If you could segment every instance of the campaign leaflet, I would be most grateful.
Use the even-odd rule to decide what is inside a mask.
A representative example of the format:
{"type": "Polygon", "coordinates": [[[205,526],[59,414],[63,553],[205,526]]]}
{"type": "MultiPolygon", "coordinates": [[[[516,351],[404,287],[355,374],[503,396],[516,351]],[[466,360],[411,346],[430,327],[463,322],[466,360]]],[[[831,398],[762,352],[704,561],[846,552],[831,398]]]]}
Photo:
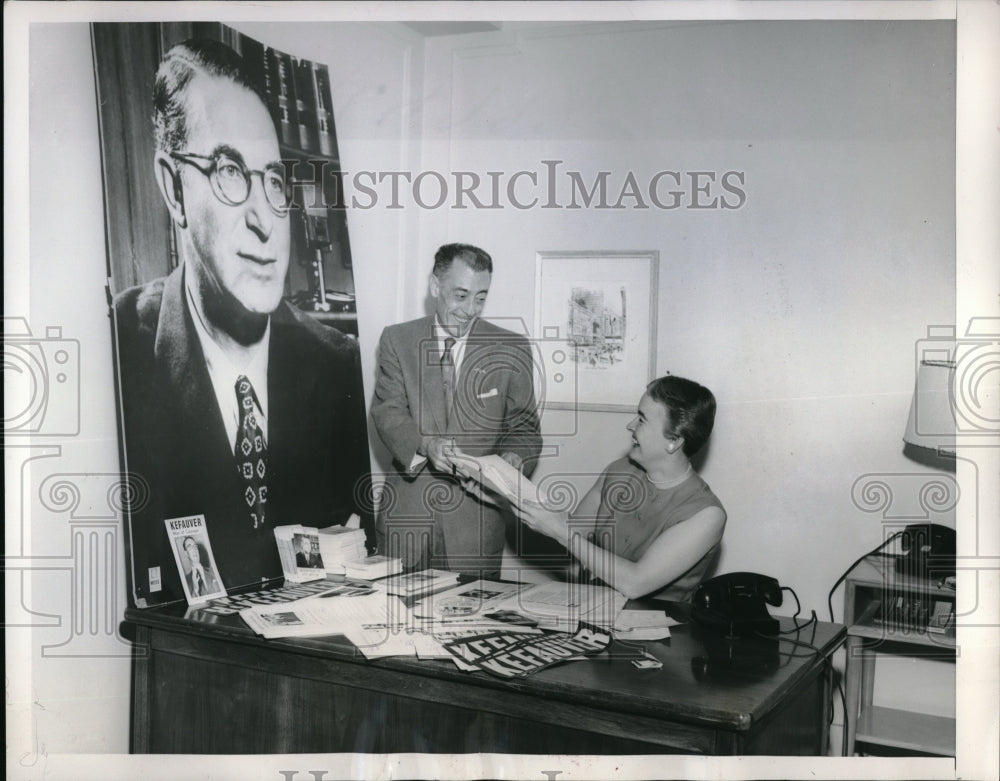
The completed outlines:
{"type": "Polygon", "coordinates": [[[198,515],[164,520],[171,548],[180,575],[186,599],[189,605],[201,604],[217,597],[226,595],[226,590],[218,571],[210,543],[204,515],[198,515]]]}
{"type": "Polygon", "coordinates": [[[611,634],[594,626],[581,624],[574,635],[553,633],[534,634],[506,631],[497,631],[456,639],[443,644],[446,649],[463,662],[502,678],[524,677],[531,673],[559,663],[584,656],[594,655],[607,649],[611,640],[611,634]]]}

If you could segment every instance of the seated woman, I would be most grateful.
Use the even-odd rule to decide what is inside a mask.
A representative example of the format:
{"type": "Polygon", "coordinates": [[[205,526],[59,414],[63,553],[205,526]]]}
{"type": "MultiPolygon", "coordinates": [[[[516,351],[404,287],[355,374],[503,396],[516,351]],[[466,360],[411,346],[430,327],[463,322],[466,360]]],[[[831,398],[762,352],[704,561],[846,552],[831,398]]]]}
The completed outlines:
{"type": "Polygon", "coordinates": [[[645,596],[687,602],[709,569],[724,532],[726,514],[722,504],[692,467],[689,460],[703,445],[713,429],[716,405],[712,392],[697,383],[680,377],[668,376],[652,381],[639,401],[637,416],[626,426],[633,438],[629,454],[611,463],[572,513],[554,512],[526,498],[512,509],[527,526],[561,543],[592,575],[631,599],[645,596]]]}

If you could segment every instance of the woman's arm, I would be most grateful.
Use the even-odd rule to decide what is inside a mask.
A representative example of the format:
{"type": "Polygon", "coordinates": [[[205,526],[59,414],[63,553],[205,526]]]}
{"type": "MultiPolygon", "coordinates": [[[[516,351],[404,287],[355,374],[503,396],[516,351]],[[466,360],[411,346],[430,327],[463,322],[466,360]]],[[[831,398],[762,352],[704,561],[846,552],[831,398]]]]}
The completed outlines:
{"type": "Polygon", "coordinates": [[[594,576],[605,582],[630,599],[638,598],[658,590],[677,579],[702,559],[722,538],[726,517],[725,513],[720,507],[712,506],[701,510],[691,517],[665,530],[656,538],[638,561],[633,562],[600,547],[575,533],[570,535],[568,551],[594,576]]]}
{"type": "Polygon", "coordinates": [[[591,486],[571,514],[552,511],[529,499],[525,498],[520,505],[511,502],[511,509],[519,519],[532,529],[554,539],[568,549],[568,536],[570,532],[585,537],[594,530],[599,519],[602,486],[604,482],[604,474],[591,486]]]}
{"type": "MultiPolygon", "coordinates": [[[[555,513],[529,501],[519,507],[514,507],[515,512],[530,527],[558,541],[593,575],[613,587],[628,598],[637,598],[657,590],[677,579],[693,566],[721,540],[726,518],[725,511],[715,506],[704,508],[690,518],[667,529],[654,540],[639,561],[633,562],[586,540],[586,529],[569,520],[565,513],[555,513]]],[[[597,489],[597,505],[600,499],[600,490],[597,484],[584,498],[574,515],[579,515],[586,502],[593,501],[592,493],[597,489]]],[[[595,505],[592,516],[598,512],[595,505]]]]}

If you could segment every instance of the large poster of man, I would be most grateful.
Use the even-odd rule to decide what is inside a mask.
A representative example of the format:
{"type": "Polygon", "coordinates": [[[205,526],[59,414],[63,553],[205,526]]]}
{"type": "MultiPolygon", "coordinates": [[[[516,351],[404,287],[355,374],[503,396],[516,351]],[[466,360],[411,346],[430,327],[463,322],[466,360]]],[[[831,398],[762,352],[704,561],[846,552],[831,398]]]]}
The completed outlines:
{"type": "Polygon", "coordinates": [[[292,185],[304,158],[322,158],[334,150],[332,114],[324,66],[276,52],[221,25],[94,25],[94,48],[102,126],[102,161],[105,171],[110,279],[123,465],[131,487],[128,517],[131,599],[140,606],[183,597],[162,521],[168,518],[202,514],[222,580],[229,589],[258,587],[282,576],[273,529],[289,522],[321,527],[343,522],[354,509],[355,488],[368,470],[367,436],[355,316],[343,302],[353,300],[353,279],[343,214],[325,208],[322,183],[304,193],[292,185]]]}

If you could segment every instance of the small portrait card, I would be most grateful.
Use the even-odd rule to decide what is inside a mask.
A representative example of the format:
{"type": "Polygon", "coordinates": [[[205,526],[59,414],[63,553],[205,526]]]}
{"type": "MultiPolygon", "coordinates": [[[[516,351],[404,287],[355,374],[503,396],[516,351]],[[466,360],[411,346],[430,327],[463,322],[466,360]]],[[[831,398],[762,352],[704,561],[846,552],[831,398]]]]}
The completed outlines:
{"type": "Polygon", "coordinates": [[[226,595],[225,587],[218,571],[210,543],[204,515],[197,515],[164,520],[188,605],[202,604],[214,598],[226,595]]]}

